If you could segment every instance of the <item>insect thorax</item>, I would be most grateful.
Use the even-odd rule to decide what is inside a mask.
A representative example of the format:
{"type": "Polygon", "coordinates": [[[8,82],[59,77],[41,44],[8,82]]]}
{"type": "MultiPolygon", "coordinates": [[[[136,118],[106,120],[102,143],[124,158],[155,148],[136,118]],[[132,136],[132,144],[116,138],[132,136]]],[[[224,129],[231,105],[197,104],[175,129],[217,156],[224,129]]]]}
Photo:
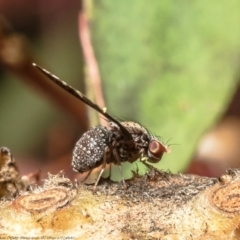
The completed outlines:
{"type": "Polygon", "coordinates": [[[129,162],[133,162],[137,160],[142,154],[145,155],[147,154],[148,146],[151,139],[151,136],[145,128],[139,124],[134,122],[126,121],[125,122],[121,122],[121,123],[127,130],[131,135],[134,141],[127,141],[125,137],[121,131],[119,126],[113,122],[109,122],[109,126],[108,127],[111,133],[112,133],[112,138],[111,138],[113,148],[116,148],[117,151],[121,162],[127,161],[129,162]]]}

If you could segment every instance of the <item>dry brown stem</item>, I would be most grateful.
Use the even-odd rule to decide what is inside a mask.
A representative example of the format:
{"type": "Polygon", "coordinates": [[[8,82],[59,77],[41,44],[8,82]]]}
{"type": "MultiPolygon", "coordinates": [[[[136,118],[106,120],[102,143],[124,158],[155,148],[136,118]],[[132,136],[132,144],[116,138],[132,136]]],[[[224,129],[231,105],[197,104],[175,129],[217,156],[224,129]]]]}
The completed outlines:
{"type": "MultiPolygon", "coordinates": [[[[105,103],[104,101],[100,74],[97,61],[94,52],[93,47],[91,43],[90,33],[88,24],[88,20],[87,15],[85,11],[84,1],[82,1],[82,5],[79,12],[79,16],[78,20],[79,24],[79,33],[80,43],[81,43],[85,61],[87,66],[87,71],[89,76],[89,80],[92,82],[91,86],[93,89],[96,103],[101,107],[105,107],[105,103]]],[[[99,120],[101,124],[102,125],[106,125],[106,120],[102,119],[100,113],[99,115],[99,120]]]]}

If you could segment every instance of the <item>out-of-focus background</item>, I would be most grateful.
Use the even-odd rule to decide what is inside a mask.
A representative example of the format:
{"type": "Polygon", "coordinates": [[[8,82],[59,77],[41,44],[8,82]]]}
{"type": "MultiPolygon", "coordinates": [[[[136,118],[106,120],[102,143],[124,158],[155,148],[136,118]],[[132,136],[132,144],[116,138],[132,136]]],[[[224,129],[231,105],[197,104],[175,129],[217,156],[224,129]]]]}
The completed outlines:
{"type": "MultiPolygon", "coordinates": [[[[240,126],[239,122],[240,110],[240,99],[238,91],[240,58],[240,2],[236,0],[211,2],[205,0],[199,1],[154,1],[134,0],[130,1],[88,0],[86,4],[86,12],[89,20],[92,42],[99,66],[107,109],[112,114],[122,119],[136,121],[147,127],[153,133],[161,137],[164,142],[170,141],[171,154],[166,154],[157,166],[161,169],[201,174],[211,176],[221,174],[227,167],[240,167],[240,155],[238,147],[240,143],[240,126]]],[[[8,146],[19,163],[21,172],[25,174],[41,168],[43,178],[47,172],[56,173],[62,168],[71,177],[72,171],[70,166],[71,152],[76,141],[87,128],[85,112],[81,122],[81,116],[58,106],[47,94],[48,89],[37,87],[25,79],[24,74],[17,74],[3,63],[0,67],[0,146],[8,146]]],[[[58,0],[46,1],[35,0],[7,1],[0,0],[0,13],[11,26],[9,32],[25,36],[28,41],[27,45],[32,52],[33,59],[70,84],[84,92],[84,63],[79,36],[78,16],[81,5],[79,1],[58,0]]],[[[6,36],[0,35],[0,58],[4,52],[6,36]]]]}

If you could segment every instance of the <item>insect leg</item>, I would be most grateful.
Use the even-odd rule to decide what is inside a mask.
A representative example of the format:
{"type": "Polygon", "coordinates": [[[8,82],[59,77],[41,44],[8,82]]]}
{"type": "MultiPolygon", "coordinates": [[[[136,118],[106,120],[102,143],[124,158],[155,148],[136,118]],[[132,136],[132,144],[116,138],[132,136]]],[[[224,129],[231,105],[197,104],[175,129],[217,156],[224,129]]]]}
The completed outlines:
{"type": "Polygon", "coordinates": [[[119,156],[116,150],[116,148],[113,149],[113,154],[116,160],[117,160],[117,164],[119,168],[120,173],[125,190],[126,188],[127,190],[127,187],[122,173],[122,169],[121,162],[119,158],[119,156]]]}
{"type": "Polygon", "coordinates": [[[83,181],[84,182],[87,180],[91,173],[92,173],[93,169],[92,169],[90,170],[89,170],[86,176],[83,181]]]}
{"type": "Polygon", "coordinates": [[[93,188],[95,192],[96,186],[97,186],[100,179],[105,169],[107,162],[107,158],[106,160],[107,156],[107,151],[108,153],[109,149],[107,146],[104,151],[103,162],[101,170],[96,181],[94,185],[94,188],[93,188]]]}
{"type": "Polygon", "coordinates": [[[111,181],[111,177],[112,167],[112,163],[110,163],[109,166],[109,177],[108,177],[111,181]]]}
{"type": "Polygon", "coordinates": [[[141,161],[147,168],[149,170],[154,169],[154,166],[153,166],[149,164],[145,161],[141,161]]]}

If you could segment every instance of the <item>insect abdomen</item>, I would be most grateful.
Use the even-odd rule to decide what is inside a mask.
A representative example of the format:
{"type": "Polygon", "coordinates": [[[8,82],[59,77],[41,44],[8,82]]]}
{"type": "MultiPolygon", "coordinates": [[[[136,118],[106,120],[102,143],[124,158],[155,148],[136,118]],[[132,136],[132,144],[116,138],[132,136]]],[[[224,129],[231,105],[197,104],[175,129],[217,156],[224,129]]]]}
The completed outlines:
{"type": "Polygon", "coordinates": [[[74,170],[80,173],[83,173],[101,165],[104,153],[104,151],[108,144],[109,136],[109,131],[106,127],[100,126],[98,126],[91,129],[82,135],[82,136],[76,144],[74,149],[73,151],[72,166],[74,170]]]}

